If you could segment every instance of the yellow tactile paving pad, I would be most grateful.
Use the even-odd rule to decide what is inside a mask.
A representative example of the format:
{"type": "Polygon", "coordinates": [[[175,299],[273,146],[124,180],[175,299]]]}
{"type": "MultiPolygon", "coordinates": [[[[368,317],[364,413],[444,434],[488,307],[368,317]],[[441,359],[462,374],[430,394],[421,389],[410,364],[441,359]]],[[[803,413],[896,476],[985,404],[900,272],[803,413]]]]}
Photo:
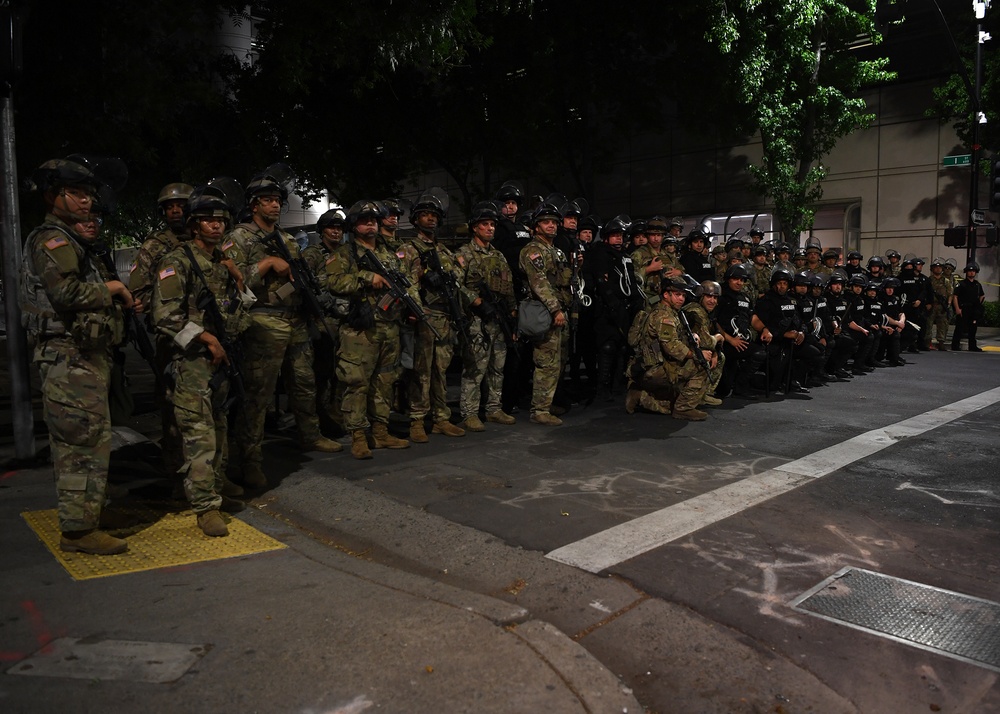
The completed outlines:
{"type": "Polygon", "coordinates": [[[128,552],[118,555],[104,556],[65,552],[59,549],[60,534],[56,509],[21,513],[23,517],[49,550],[75,580],[82,580],[177,566],[199,562],[242,556],[285,548],[287,546],[241,521],[225,515],[230,534],[221,538],[212,538],[204,535],[196,525],[196,517],[192,511],[172,512],[160,512],[144,508],[133,508],[124,513],[135,518],[136,524],[128,528],[108,531],[117,537],[126,537],[129,547],[128,552]]]}

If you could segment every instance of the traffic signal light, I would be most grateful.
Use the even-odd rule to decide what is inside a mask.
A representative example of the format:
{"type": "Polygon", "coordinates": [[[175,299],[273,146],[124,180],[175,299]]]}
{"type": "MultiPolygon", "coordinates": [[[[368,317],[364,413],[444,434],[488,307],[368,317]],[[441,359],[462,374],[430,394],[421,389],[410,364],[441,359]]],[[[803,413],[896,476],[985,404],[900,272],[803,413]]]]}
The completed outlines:
{"type": "Polygon", "coordinates": [[[991,211],[1000,211],[1000,156],[995,155],[991,160],[990,182],[989,189],[989,206],[991,211]]]}
{"type": "Polygon", "coordinates": [[[962,248],[966,246],[968,228],[964,226],[949,228],[944,229],[944,245],[948,247],[958,248],[962,248]]]}

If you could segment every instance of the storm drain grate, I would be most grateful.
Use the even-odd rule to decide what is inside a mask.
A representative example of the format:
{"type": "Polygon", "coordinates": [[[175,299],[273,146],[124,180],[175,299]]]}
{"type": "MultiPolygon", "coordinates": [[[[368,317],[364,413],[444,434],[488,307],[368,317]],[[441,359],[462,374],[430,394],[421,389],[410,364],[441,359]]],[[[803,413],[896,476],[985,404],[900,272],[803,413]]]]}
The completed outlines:
{"type": "Polygon", "coordinates": [[[1000,672],[1000,603],[985,600],[858,568],[846,567],[789,603],[795,610],[1000,672]]]}

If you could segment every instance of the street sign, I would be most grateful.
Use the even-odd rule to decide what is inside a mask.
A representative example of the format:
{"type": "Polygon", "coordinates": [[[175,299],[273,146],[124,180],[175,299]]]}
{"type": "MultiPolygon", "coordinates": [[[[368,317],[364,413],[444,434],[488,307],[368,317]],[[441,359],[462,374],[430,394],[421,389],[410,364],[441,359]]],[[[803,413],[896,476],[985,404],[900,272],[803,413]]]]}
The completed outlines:
{"type": "Polygon", "coordinates": [[[985,211],[978,209],[973,209],[971,212],[971,220],[974,225],[985,225],[986,223],[985,211]]]}
{"type": "Polygon", "coordinates": [[[946,167],[951,166],[965,166],[971,164],[971,157],[970,153],[965,155],[955,155],[943,157],[942,165],[946,167]]]}

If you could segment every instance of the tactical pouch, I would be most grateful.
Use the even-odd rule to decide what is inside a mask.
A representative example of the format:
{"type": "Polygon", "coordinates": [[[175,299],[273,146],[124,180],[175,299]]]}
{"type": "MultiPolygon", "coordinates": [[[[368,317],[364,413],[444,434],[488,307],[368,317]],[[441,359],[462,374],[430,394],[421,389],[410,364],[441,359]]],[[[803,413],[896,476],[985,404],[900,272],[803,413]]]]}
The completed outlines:
{"type": "Polygon", "coordinates": [[[372,308],[366,301],[360,300],[351,300],[346,321],[349,327],[356,330],[367,330],[373,327],[375,323],[374,312],[372,308]]]}
{"type": "Polygon", "coordinates": [[[117,345],[121,344],[124,338],[124,322],[119,316],[108,312],[81,312],[76,314],[69,333],[81,351],[101,351],[117,345]]]}
{"type": "Polygon", "coordinates": [[[533,299],[526,299],[520,303],[518,311],[518,331],[525,339],[536,342],[542,340],[553,324],[553,318],[547,307],[540,301],[533,299]]]}

